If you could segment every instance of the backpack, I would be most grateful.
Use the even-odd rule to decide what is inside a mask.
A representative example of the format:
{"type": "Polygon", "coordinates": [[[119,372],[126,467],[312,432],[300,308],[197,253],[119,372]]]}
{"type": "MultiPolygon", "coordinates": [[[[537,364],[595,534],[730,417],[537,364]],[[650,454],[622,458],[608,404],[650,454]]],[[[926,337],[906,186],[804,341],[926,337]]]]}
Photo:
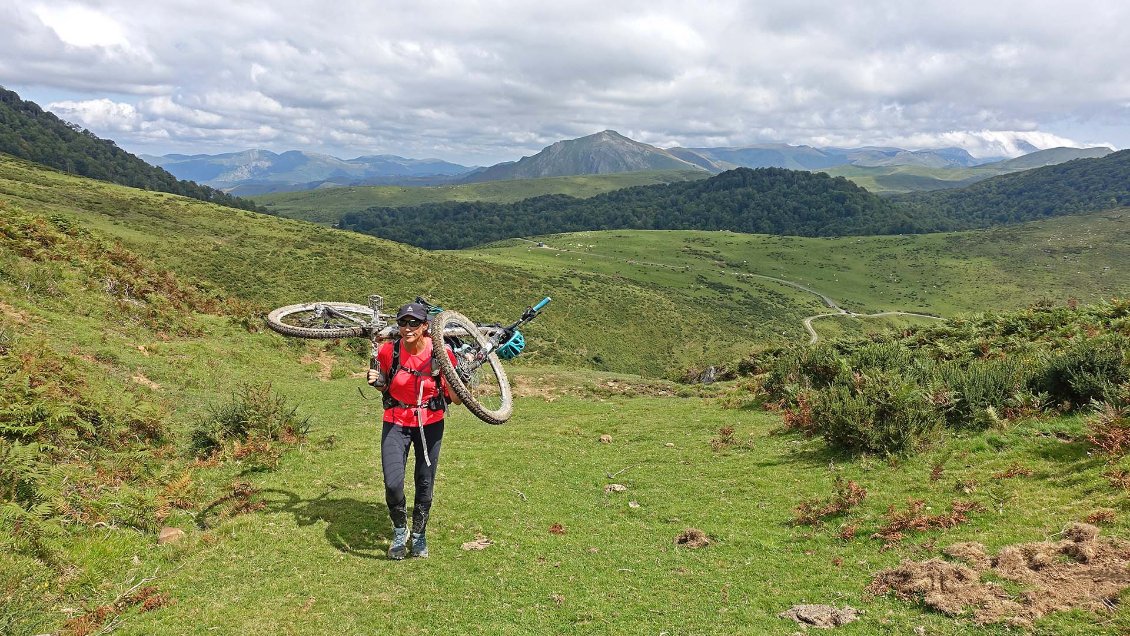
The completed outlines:
{"type": "MultiPolygon", "coordinates": [[[[416,405],[403,403],[391,396],[391,386],[393,379],[400,369],[400,358],[401,338],[395,338],[392,342],[392,358],[386,382],[389,390],[382,391],[382,404],[385,409],[397,407],[406,408],[416,408],[416,405]]],[[[424,406],[427,410],[438,411],[445,411],[449,400],[443,395],[442,386],[438,374],[432,374],[437,386],[437,395],[428,399],[424,406]]],[[[426,377],[429,375],[405,367],[405,371],[418,377],[426,377]]]]}

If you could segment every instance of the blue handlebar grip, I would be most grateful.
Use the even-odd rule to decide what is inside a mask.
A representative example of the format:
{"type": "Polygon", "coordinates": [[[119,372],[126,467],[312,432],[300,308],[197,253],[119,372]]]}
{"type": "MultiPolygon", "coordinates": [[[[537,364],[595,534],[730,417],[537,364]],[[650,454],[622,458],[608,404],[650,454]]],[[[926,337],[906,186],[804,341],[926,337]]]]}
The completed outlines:
{"type": "Polygon", "coordinates": [[[546,297],[531,309],[536,312],[539,311],[543,308],[552,300],[551,297],[546,297]]]}

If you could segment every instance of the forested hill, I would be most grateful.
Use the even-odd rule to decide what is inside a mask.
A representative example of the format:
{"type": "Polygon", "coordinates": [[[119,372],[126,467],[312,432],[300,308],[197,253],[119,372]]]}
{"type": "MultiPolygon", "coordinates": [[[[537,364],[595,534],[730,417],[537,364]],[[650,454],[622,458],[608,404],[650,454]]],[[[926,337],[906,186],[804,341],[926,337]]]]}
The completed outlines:
{"type": "Polygon", "coordinates": [[[457,249],[513,237],[586,230],[647,229],[729,230],[746,233],[791,234],[819,236],[913,232],[913,223],[888,202],[841,177],[775,168],[739,168],[699,181],[632,187],[581,200],[563,195],[546,195],[508,204],[473,202],[436,203],[404,208],[375,207],[344,215],[336,226],[430,249],[457,249]]]}
{"type": "Polygon", "coordinates": [[[1099,158],[1081,159],[996,177],[960,189],[913,193],[892,197],[891,201],[914,217],[922,232],[960,230],[1036,220],[1043,218],[1102,210],[1130,204],[1130,150],[1123,150],[1099,158]]]}
{"type": "Polygon", "coordinates": [[[178,179],[163,169],[151,165],[118,147],[113,141],[99,138],[89,131],[64,121],[30,101],[22,100],[18,94],[0,87],[0,152],[73,174],[127,186],[176,194],[231,207],[252,210],[259,209],[253,202],[235,197],[210,187],[178,179]]]}

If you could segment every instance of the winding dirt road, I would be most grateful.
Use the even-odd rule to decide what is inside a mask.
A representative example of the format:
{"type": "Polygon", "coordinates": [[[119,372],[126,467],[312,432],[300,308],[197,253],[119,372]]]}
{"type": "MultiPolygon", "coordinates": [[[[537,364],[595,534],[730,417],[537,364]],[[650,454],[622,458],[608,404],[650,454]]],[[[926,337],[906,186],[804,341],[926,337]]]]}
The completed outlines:
{"type": "MultiPolygon", "coordinates": [[[[817,296],[824,305],[836,311],[830,313],[818,314],[804,318],[802,322],[805,329],[810,335],[809,344],[816,343],[820,337],[811,323],[818,318],[835,317],[869,318],[896,315],[917,317],[943,321],[944,318],[934,315],[913,312],[895,311],[888,311],[866,314],[851,312],[842,308],[830,297],[818,291],[799,283],[785,279],[753,273],[730,271],[725,273],[738,277],[754,277],[779,283],[817,296]]],[[[690,266],[676,266],[624,258],[586,251],[577,251],[549,246],[543,242],[537,242],[519,238],[517,240],[534,244],[538,247],[559,252],[575,253],[633,264],[677,270],[694,271],[690,266]]]]}

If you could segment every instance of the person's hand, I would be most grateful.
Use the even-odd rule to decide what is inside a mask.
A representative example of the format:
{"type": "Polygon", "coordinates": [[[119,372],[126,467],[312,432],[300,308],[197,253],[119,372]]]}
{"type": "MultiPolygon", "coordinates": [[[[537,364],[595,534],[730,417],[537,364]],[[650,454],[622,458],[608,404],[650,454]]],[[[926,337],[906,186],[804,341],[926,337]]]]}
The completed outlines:
{"type": "Polygon", "coordinates": [[[370,369],[367,373],[367,382],[371,385],[377,388],[382,388],[385,384],[385,379],[382,373],[377,369],[370,369]]]}

